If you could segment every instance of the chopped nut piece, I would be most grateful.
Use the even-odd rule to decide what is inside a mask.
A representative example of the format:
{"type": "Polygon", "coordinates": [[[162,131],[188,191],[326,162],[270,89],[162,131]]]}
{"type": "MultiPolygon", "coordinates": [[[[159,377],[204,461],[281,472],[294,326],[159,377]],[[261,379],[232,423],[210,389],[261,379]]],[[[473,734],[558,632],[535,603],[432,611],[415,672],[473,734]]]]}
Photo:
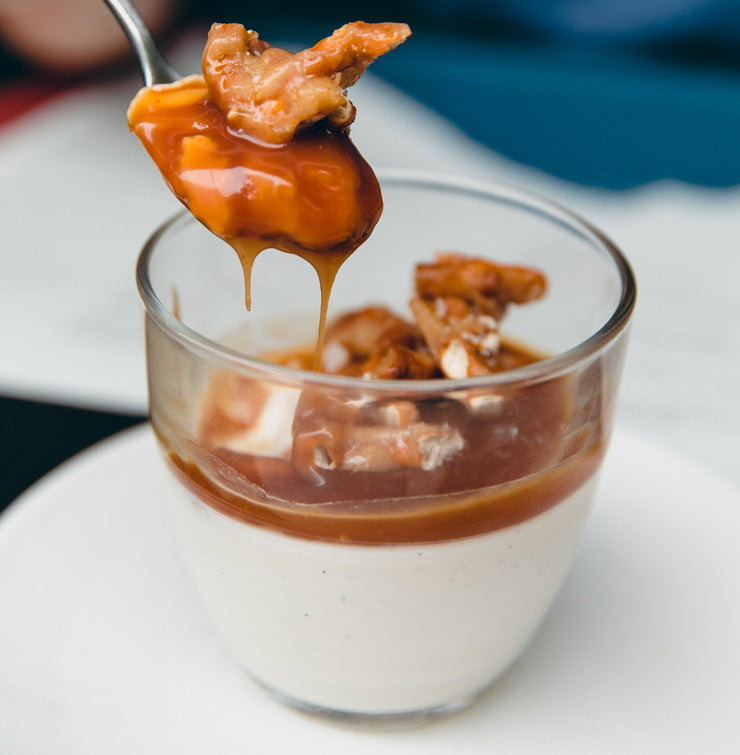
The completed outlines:
{"type": "Polygon", "coordinates": [[[480,310],[500,319],[509,303],[521,304],[540,298],[546,291],[546,279],[542,273],[530,268],[503,265],[479,258],[472,258],[456,253],[437,254],[435,263],[417,264],[415,275],[416,293],[422,297],[459,297],[477,306],[480,310]]]}
{"type": "Polygon", "coordinates": [[[488,374],[495,371],[500,340],[497,320],[488,314],[477,314],[474,308],[462,299],[455,297],[428,299],[416,297],[409,302],[416,321],[443,374],[451,379],[488,374]]]}
{"type": "Polygon", "coordinates": [[[471,364],[471,358],[462,340],[454,340],[440,350],[440,365],[445,375],[451,378],[462,378],[473,374],[475,368],[471,364]]]}
{"type": "Polygon", "coordinates": [[[327,470],[335,469],[335,465],[332,461],[326,448],[318,445],[314,447],[314,465],[319,468],[327,470]]]}
{"type": "Polygon", "coordinates": [[[464,440],[459,431],[445,423],[430,423],[422,420],[416,407],[410,402],[398,402],[386,404],[341,401],[306,392],[302,396],[296,414],[292,459],[294,468],[299,475],[313,479],[318,470],[368,471],[379,472],[408,467],[432,470],[442,465],[463,448],[464,440]]]}
{"type": "Polygon", "coordinates": [[[451,378],[460,378],[489,374],[503,369],[505,365],[499,358],[501,341],[499,330],[499,322],[510,303],[524,303],[540,297],[545,291],[546,283],[544,275],[538,271],[521,267],[500,265],[487,260],[465,257],[459,254],[438,254],[435,263],[419,264],[416,269],[415,280],[417,294],[410,303],[416,322],[439,367],[444,375],[451,378]]]}
{"type": "Polygon", "coordinates": [[[401,345],[392,345],[377,355],[371,358],[364,363],[362,371],[362,377],[376,379],[426,379],[438,376],[437,366],[432,355],[424,346],[420,345],[414,349],[401,345]]]}
{"type": "Polygon", "coordinates": [[[325,347],[336,343],[345,350],[348,360],[363,361],[376,355],[378,351],[391,345],[412,346],[417,335],[412,325],[404,319],[384,307],[372,306],[347,313],[331,322],[327,328],[325,339],[325,347]]]}
{"type": "Polygon", "coordinates": [[[356,22],[345,25],[310,49],[294,54],[262,42],[254,31],[248,31],[239,24],[214,24],[209,33],[203,57],[203,72],[212,98],[225,114],[229,125],[265,142],[282,143],[289,141],[297,129],[326,118],[331,128],[347,128],[354,119],[354,107],[346,96],[345,89],[356,82],[368,66],[378,57],[395,48],[410,35],[407,24],[389,23],[371,24],[356,22]]]}
{"type": "Polygon", "coordinates": [[[330,373],[379,379],[424,378],[435,376],[436,366],[433,358],[421,341],[420,333],[412,324],[383,307],[368,307],[346,314],[329,324],[325,337],[322,355],[323,370],[330,373]]]}

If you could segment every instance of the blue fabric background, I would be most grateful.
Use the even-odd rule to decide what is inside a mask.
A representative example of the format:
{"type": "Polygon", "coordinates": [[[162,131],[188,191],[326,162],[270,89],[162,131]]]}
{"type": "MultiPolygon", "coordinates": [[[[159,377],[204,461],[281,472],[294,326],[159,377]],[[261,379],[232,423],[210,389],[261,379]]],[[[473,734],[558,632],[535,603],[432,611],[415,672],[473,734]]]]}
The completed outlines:
{"type": "Polygon", "coordinates": [[[371,70],[450,119],[473,138],[508,157],[584,185],[623,189],[668,177],[710,187],[740,184],[740,0],[526,0],[434,0],[427,2],[374,3],[358,1],[356,8],[321,2],[302,14],[296,9],[281,15],[232,3],[222,12],[258,30],[267,41],[292,39],[309,46],[349,19],[409,21],[414,34],[402,47],[373,64],[371,70]]]}

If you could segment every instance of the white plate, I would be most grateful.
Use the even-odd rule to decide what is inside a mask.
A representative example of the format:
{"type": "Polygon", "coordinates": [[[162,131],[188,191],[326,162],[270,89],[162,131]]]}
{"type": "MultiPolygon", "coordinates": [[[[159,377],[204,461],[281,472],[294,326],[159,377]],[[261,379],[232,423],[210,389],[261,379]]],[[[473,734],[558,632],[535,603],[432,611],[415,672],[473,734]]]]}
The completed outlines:
{"type": "Polygon", "coordinates": [[[412,731],[381,734],[348,730],[306,717],[277,705],[236,668],[213,636],[182,573],[161,500],[163,480],[153,440],[147,428],[138,428],[105,442],[71,461],[23,494],[0,521],[0,752],[9,754],[218,753],[384,753],[621,753],[736,753],[740,737],[737,707],[740,696],[740,492],[693,463],[674,456],[637,435],[618,431],[604,472],[602,490],[573,572],[537,639],[521,661],[476,706],[460,715],[412,731]]]}

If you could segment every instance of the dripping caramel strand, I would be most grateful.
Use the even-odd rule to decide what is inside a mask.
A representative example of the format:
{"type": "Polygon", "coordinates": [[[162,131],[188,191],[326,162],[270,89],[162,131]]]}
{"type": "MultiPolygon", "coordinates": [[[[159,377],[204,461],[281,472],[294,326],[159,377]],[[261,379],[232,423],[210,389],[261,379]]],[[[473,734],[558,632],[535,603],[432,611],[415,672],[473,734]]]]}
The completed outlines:
{"type": "Polygon", "coordinates": [[[269,247],[300,256],[313,266],[319,277],[322,299],[319,335],[314,366],[319,369],[321,343],[331,286],[341,264],[368,238],[382,213],[382,197],[376,176],[349,139],[349,126],[354,118],[354,107],[344,92],[376,58],[400,44],[411,34],[406,24],[348,24],[308,50],[294,54],[271,46],[239,24],[213,24],[203,54],[203,73],[176,82],[144,88],[134,98],[128,112],[129,127],[140,138],[171,190],[199,221],[234,248],[243,267],[246,308],[251,306],[251,268],[258,254],[269,247]]]}

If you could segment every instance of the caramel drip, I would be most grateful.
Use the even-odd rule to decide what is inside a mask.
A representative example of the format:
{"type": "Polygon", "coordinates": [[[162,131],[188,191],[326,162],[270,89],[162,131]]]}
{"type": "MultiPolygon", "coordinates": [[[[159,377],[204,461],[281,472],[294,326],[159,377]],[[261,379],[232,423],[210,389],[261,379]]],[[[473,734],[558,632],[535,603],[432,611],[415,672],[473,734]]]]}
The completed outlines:
{"type": "Polygon", "coordinates": [[[339,266],[369,237],[382,212],[381,190],[375,175],[345,133],[329,131],[320,125],[296,135],[290,142],[278,145],[265,144],[230,130],[221,111],[211,102],[202,76],[192,76],[177,83],[142,89],[129,108],[129,125],[141,140],[175,195],[201,223],[235,249],[244,270],[246,307],[251,307],[251,272],[255,257],[267,247],[301,256],[313,266],[320,280],[322,303],[315,366],[320,364],[320,347],[331,288],[339,266]]]}
{"type": "MultiPolygon", "coordinates": [[[[326,328],[329,301],[334,282],[339,269],[351,252],[333,255],[328,255],[321,253],[302,252],[297,254],[312,266],[316,273],[319,281],[321,298],[318,331],[311,370],[321,371],[321,354],[326,328]]],[[[245,305],[247,310],[251,310],[251,286],[252,270],[256,256],[266,248],[264,242],[258,239],[241,238],[230,241],[238,256],[243,270],[245,293],[245,305]]],[[[279,251],[290,252],[290,249],[283,249],[279,251]]]]}
{"type": "Polygon", "coordinates": [[[313,361],[312,369],[317,372],[321,371],[322,348],[325,336],[329,301],[334,282],[339,269],[351,252],[345,254],[328,256],[321,254],[306,253],[301,255],[316,271],[319,281],[321,297],[320,314],[316,345],[313,361]]]}
{"type": "Polygon", "coordinates": [[[265,249],[265,245],[258,240],[247,238],[232,239],[230,243],[236,252],[243,270],[244,284],[245,307],[249,312],[251,309],[251,284],[252,270],[255,260],[259,253],[265,249]]]}

